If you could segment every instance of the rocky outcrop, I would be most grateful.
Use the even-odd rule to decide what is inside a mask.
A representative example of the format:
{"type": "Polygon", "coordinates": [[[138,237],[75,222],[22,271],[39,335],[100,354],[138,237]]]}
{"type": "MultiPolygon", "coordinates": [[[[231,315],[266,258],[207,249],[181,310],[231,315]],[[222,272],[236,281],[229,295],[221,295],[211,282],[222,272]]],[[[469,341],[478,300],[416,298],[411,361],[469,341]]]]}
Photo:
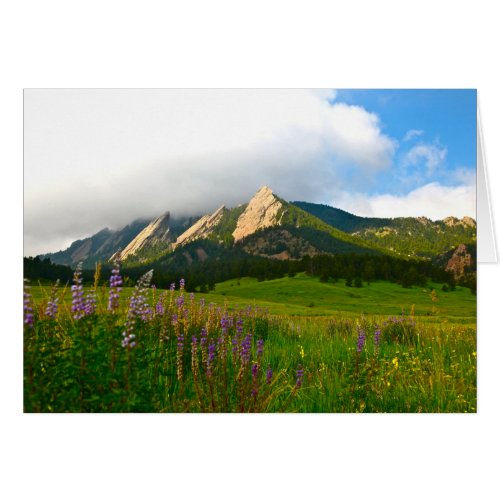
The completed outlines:
{"type": "Polygon", "coordinates": [[[128,257],[135,254],[143,249],[161,246],[167,246],[172,240],[169,227],[170,213],[167,212],[151,222],[122,250],[121,255],[122,260],[124,260],[128,257]]]}
{"type": "Polygon", "coordinates": [[[466,245],[460,244],[453,253],[451,257],[448,261],[446,266],[446,270],[453,272],[454,276],[457,280],[461,278],[468,273],[471,268],[473,264],[473,260],[472,256],[468,251],[466,245]]]}
{"type": "Polygon", "coordinates": [[[227,208],[223,205],[213,213],[202,217],[193,225],[178,237],[174,245],[174,248],[178,247],[199,239],[208,238],[220,222],[227,208]]]}
{"type": "Polygon", "coordinates": [[[471,227],[475,228],[476,226],[476,221],[472,218],[468,216],[465,216],[461,219],[451,216],[450,217],[446,217],[442,222],[448,227],[452,227],[460,225],[466,227],[471,227]]]}
{"type": "Polygon", "coordinates": [[[232,234],[235,242],[236,242],[252,234],[258,230],[279,224],[278,215],[280,210],[283,206],[268,187],[264,186],[255,194],[242,214],[238,219],[235,230],[232,234]]]}
{"type": "Polygon", "coordinates": [[[475,229],[476,225],[476,221],[472,218],[467,216],[464,216],[461,220],[462,224],[465,226],[474,227],[475,229]]]}

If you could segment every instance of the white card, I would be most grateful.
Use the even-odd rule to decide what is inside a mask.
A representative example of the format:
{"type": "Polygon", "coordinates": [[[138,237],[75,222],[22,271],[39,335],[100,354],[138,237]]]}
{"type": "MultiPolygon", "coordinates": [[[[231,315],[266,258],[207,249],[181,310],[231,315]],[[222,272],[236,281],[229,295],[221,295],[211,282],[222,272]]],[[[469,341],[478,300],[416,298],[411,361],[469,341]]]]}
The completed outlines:
{"type": "Polygon", "coordinates": [[[485,151],[479,109],[478,104],[477,129],[477,234],[478,238],[477,253],[477,263],[498,263],[497,257],[493,220],[490,201],[489,200],[489,193],[488,180],[486,168],[485,151]]]}

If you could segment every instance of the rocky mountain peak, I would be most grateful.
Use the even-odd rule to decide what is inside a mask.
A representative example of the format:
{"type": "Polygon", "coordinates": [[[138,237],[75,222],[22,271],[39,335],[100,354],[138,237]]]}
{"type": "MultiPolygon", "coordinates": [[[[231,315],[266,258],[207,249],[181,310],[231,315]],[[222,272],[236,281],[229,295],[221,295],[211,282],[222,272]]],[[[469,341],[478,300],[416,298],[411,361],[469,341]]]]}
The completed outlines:
{"type": "Polygon", "coordinates": [[[260,229],[276,225],[279,225],[278,214],[283,205],[268,186],[263,186],[257,192],[248,204],[245,210],[238,219],[235,229],[232,234],[235,241],[238,241],[260,229]]]}
{"type": "Polygon", "coordinates": [[[214,213],[205,215],[178,237],[174,245],[174,248],[191,242],[198,239],[207,238],[213,231],[219,223],[224,215],[226,209],[225,205],[221,205],[214,213]]]}
{"type": "Polygon", "coordinates": [[[121,252],[121,257],[124,261],[128,256],[133,255],[143,248],[161,245],[165,245],[171,242],[172,238],[171,237],[169,224],[170,220],[170,212],[167,211],[147,225],[121,252]]]}

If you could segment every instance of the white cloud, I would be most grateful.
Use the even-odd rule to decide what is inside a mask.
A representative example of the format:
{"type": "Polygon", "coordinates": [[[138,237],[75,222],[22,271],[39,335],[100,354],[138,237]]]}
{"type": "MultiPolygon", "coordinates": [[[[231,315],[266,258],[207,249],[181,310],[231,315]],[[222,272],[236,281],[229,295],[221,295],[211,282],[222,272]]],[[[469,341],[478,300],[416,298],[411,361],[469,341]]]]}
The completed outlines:
{"type": "Polygon", "coordinates": [[[245,201],[263,184],[268,184],[284,198],[320,201],[328,198],[333,186],[340,186],[356,171],[363,181],[391,165],[397,144],[381,131],[378,117],[360,107],[328,102],[336,95],[332,91],[280,90],[194,90],[26,90],[25,98],[25,253],[32,254],[60,249],[71,240],[91,234],[106,226],[119,227],[138,217],[152,217],[166,210],[180,214],[204,213],[223,203],[232,206],[245,201]]]}
{"type": "Polygon", "coordinates": [[[454,216],[458,217],[469,216],[476,218],[476,190],[475,183],[451,187],[432,182],[401,196],[388,194],[374,195],[367,195],[359,193],[342,193],[335,201],[335,206],[352,213],[363,216],[374,217],[419,216],[425,216],[433,220],[439,220],[449,216],[454,216]]]}
{"type": "Polygon", "coordinates": [[[422,135],[424,132],[423,130],[413,129],[409,130],[409,132],[408,130],[403,139],[403,142],[406,142],[411,140],[422,135]]]}
{"type": "Polygon", "coordinates": [[[417,166],[423,161],[427,169],[429,174],[431,174],[437,166],[441,164],[445,159],[447,155],[447,148],[443,147],[438,144],[420,144],[411,148],[406,155],[403,163],[408,166],[417,166]]]}

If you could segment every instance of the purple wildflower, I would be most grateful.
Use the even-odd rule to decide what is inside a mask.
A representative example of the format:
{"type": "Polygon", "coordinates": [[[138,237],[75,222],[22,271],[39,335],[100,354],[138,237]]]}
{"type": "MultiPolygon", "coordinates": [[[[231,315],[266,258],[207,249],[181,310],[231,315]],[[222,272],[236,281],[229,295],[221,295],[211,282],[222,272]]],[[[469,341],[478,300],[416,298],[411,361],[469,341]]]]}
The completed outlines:
{"type": "Polygon", "coordinates": [[[380,341],[381,331],[380,327],[377,326],[375,331],[374,334],[374,344],[376,349],[378,349],[380,345],[380,341]]]}
{"type": "Polygon", "coordinates": [[[96,309],[96,294],[95,290],[91,290],[85,297],[84,306],[84,312],[86,316],[90,315],[95,313],[96,309]]]}
{"type": "Polygon", "coordinates": [[[203,327],[201,330],[201,335],[200,344],[202,356],[202,361],[205,365],[207,362],[207,332],[206,328],[203,327]]]}
{"type": "Polygon", "coordinates": [[[258,339],[257,344],[257,357],[260,358],[262,357],[263,353],[264,340],[262,339],[258,339]]]}
{"type": "Polygon", "coordinates": [[[296,371],[296,387],[299,388],[302,386],[302,382],[304,373],[304,371],[301,365],[298,365],[298,367],[296,371]]]}
{"type": "Polygon", "coordinates": [[[206,302],[205,299],[206,298],[200,298],[199,303],[200,307],[204,307],[206,302]]]}
{"type": "Polygon", "coordinates": [[[210,343],[208,347],[208,356],[206,364],[206,372],[209,377],[212,375],[212,368],[216,353],[216,344],[214,343],[210,343]]]}
{"type": "Polygon", "coordinates": [[[74,273],[73,282],[74,283],[71,288],[72,292],[72,305],[71,310],[73,314],[73,320],[79,320],[84,317],[85,313],[85,306],[83,297],[82,274],[82,262],[79,262],[76,269],[74,273]]]}
{"type": "Polygon", "coordinates": [[[59,283],[59,278],[52,288],[48,303],[46,308],[45,313],[47,317],[55,319],[57,315],[58,311],[58,302],[59,300],[57,296],[58,287],[59,283]]]}
{"type": "Polygon", "coordinates": [[[179,288],[181,291],[184,290],[185,286],[185,282],[184,278],[181,278],[179,284],[179,288]]]}
{"type": "Polygon", "coordinates": [[[183,354],[184,342],[184,338],[182,333],[180,333],[177,338],[177,377],[179,381],[182,380],[183,372],[183,354]]]}
{"type": "Polygon", "coordinates": [[[358,353],[362,352],[364,348],[366,340],[366,334],[364,330],[360,327],[358,325],[358,333],[357,344],[356,349],[358,353]]]}
{"type": "Polygon", "coordinates": [[[120,254],[114,259],[114,265],[109,282],[109,288],[108,311],[115,312],[119,307],[119,296],[122,289],[121,288],[123,282],[122,278],[120,274],[120,254]]]}
{"type": "Polygon", "coordinates": [[[196,377],[198,369],[198,341],[197,337],[193,334],[191,341],[191,357],[192,371],[194,376],[196,377]]]}
{"type": "Polygon", "coordinates": [[[249,363],[251,354],[252,337],[250,333],[245,336],[245,338],[243,342],[242,341],[241,349],[240,358],[241,356],[242,365],[245,366],[249,363]]]}
{"type": "Polygon", "coordinates": [[[236,323],[236,328],[237,332],[241,335],[243,331],[243,321],[241,317],[239,317],[236,323]]]}
{"type": "Polygon", "coordinates": [[[227,316],[228,315],[226,315],[221,318],[221,327],[223,335],[228,333],[227,332],[229,327],[229,320],[227,316]]]}
{"type": "Polygon", "coordinates": [[[171,322],[172,320],[172,325],[174,326],[178,324],[178,316],[177,314],[173,314],[172,317],[171,322]]]}
{"type": "Polygon", "coordinates": [[[24,281],[24,299],[23,303],[24,319],[24,324],[28,325],[29,327],[33,327],[34,321],[34,317],[32,303],[32,297],[30,291],[29,282],[26,278],[24,281]]]}
{"type": "Polygon", "coordinates": [[[122,347],[135,347],[136,343],[135,341],[130,341],[136,336],[131,332],[133,332],[136,319],[140,317],[144,320],[149,314],[150,309],[145,302],[145,295],[151,281],[154,270],[150,270],[139,279],[136,285],[130,300],[125,327],[125,329],[122,334],[124,338],[122,341],[122,347]]]}
{"type": "Polygon", "coordinates": [[[251,393],[253,397],[256,397],[258,393],[258,371],[259,365],[255,361],[252,365],[251,369],[252,381],[252,389],[251,393]]]}
{"type": "Polygon", "coordinates": [[[165,293],[164,291],[160,296],[157,302],[155,307],[155,311],[157,315],[163,315],[165,311],[164,309],[163,300],[165,293]]]}
{"type": "Polygon", "coordinates": [[[183,307],[184,303],[184,296],[182,293],[176,300],[176,304],[178,307],[179,308],[183,307]]]}
{"type": "Polygon", "coordinates": [[[171,283],[170,286],[170,288],[169,288],[171,292],[175,291],[176,286],[175,283],[171,283]]]}
{"type": "Polygon", "coordinates": [[[269,385],[271,382],[273,375],[273,371],[270,365],[268,365],[268,367],[266,371],[266,383],[269,385]]]}

